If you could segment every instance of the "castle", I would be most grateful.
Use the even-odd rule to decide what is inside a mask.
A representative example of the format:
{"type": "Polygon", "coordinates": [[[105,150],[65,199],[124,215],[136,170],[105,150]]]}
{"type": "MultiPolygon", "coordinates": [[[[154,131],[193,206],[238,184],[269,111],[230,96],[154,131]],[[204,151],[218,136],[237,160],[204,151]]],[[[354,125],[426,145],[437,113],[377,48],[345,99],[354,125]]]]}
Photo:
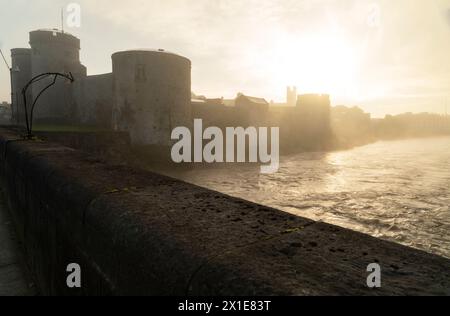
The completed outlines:
{"type": "MultiPolygon", "coordinates": [[[[22,88],[35,76],[49,72],[72,73],[75,80],[72,85],[63,79],[58,79],[55,85],[40,96],[34,112],[34,120],[35,124],[54,125],[84,125],[119,131],[128,132],[133,145],[142,146],[152,145],[163,146],[171,145],[171,130],[178,126],[191,127],[194,118],[201,118],[208,126],[281,126],[281,140],[293,147],[309,148],[312,142],[325,142],[329,138],[330,112],[330,99],[328,95],[298,95],[295,87],[287,89],[287,103],[282,106],[272,106],[264,99],[239,94],[235,100],[211,99],[193,99],[191,92],[191,61],[184,57],[162,50],[132,50],[114,53],[111,57],[112,61],[112,73],[88,76],[86,67],[80,62],[80,40],[71,34],[56,29],[48,30],[42,29],[30,32],[29,37],[30,48],[16,48],[11,50],[12,61],[13,111],[14,120],[20,125],[24,124],[24,106],[22,96],[22,88]]],[[[27,92],[27,100],[34,100],[54,78],[50,77],[33,84],[27,92]]],[[[31,106],[27,104],[29,111],[31,106]]]]}
{"type": "MultiPolygon", "coordinates": [[[[191,63],[189,59],[163,50],[135,50],[119,52],[112,55],[112,73],[88,76],[86,68],[79,60],[80,40],[71,34],[56,30],[38,30],[30,32],[29,48],[17,48],[11,50],[12,61],[13,111],[16,123],[24,125],[24,106],[22,96],[22,89],[34,77],[46,72],[72,73],[75,80],[72,85],[59,78],[54,86],[41,95],[34,111],[34,121],[38,124],[51,124],[88,125],[128,132],[134,145],[168,145],[171,131],[174,126],[191,124],[190,104],[191,88],[191,63]]],[[[27,92],[27,100],[34,100],[39,94],[54,78],[50,77],[33,84],[27,92]]],[[[28,110],[32,107],[28,103],[28,110]]]]}

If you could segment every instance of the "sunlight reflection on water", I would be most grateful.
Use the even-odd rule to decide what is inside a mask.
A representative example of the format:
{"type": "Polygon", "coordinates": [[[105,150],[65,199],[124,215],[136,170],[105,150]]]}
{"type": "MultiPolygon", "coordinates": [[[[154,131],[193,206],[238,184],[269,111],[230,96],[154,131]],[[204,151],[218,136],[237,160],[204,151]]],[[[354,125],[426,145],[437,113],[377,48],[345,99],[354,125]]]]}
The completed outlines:
{"type": "Polygon", "coordinates": [[[330,153],[305,153],[281,158],[280,172],[270,175],[261,175],[257,166],[236,165],[186,171],[182,172],[168,171],[164,173],[192,183],[259,203],[278,208],[297,215],[327,222],[400,243],[450,258],[450,138],[434,138],[384,142],[380,142],[346,151],[330,153]]]}

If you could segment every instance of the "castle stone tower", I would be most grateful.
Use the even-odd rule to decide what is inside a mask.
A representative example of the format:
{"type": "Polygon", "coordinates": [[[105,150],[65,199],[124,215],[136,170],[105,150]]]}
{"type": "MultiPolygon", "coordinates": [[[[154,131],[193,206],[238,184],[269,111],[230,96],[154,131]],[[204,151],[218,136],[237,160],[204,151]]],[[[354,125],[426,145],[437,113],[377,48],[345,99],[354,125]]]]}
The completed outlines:
{"type": "Polygon", "coordinates": [[[153,145],[164,146],[171,146],[171,132],[175,127],[184,126],[189,128],[192,123],[190,106],[191,98],[191,61],[184,57],[161,50],[133,50],[120,52],[112,54],[113,72],[114,102],[113,115],[113,126],[116,130],[129,132],[133,144],[143,146],[153,145]]]}
{"type": "MultiPolygon", "coordinates": [[[[24,109],[24,105],[22,93],[22,90],[25,86],[31,79],[31,49],[27,48],[16,48],[11,50],[12,70],[12,82],[13,94],[12,107],[14,122],[15,124],[16,122],[23,127],[25,123],[24,109]]],[[[27,99],[30,100],[31,98],[31,89],[27,94],[27,99]]]]}
{"type": "MultiPolygon", "coordinates": [[[[31,60],[31,77],[49,72],[72,73],[76,81],[86,78],[86,69],[80,62],[79,56],[80,44],[80,40],[73,35],[57,30],[38,30],[30,32],[31,60]]],[[[62,78],[58,78],[57,83],[43,94],[39,99],[34,112],[34,121],[37,122],[53,124],[66,123],[70,123],[76,120],[77,113],[77,106],[74,95],[73,87],[62,78]]],[[[33,84],[32,89],[33,98],[36,98],[40,91],[53,81],[52,77],[33,84]]]]}

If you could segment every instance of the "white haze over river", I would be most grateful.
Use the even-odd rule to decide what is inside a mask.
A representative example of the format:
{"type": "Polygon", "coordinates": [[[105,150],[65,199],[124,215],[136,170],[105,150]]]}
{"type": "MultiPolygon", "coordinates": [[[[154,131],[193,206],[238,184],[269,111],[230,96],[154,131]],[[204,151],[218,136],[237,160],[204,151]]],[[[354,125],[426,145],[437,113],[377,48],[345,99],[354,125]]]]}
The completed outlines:
{"type": "Polygon", "coordinates": [[[259,166],[239,165],[220,165],[216,168],[199,168],[187,171],[179,171],[169,170],[164,173],[182,180],[238,197],[273,207],[301,216],[341,226],[450,258],[450,137],[379,142],[350,150],[330,153],[305,153],[282,157],[279,172],[268,175],[260,174],[259,166]]]}

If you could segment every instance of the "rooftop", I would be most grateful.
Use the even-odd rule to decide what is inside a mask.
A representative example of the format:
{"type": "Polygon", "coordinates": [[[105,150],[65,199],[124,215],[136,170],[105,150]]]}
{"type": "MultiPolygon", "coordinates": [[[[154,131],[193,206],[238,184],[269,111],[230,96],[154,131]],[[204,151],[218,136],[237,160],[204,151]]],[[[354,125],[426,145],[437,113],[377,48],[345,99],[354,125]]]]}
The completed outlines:
{"type": "Polygon", "coordinates": [[[161,54],[170,55],[188,60],[190,63],[190,61],[187,57],[168,51],[164,49],[133,49],[129,50],[126,50],[113,53],[112,56],[124,54],[129,54],[144,53],[157,54],[161,54]]]}
{"type": "Polygon", "coordinates": [[[63,35],[62,34],[75,37],[73,34],[69,33],[59,29],[55,28],[52,29],[48,28],[42,28],[30,32],[30,33],[37,32],[49,32],[63,35]]]}
{"type": "Polygon", "coordinates": [[[268,105],[269,103],[263,98],[248,96],[242,94],[237,98],[245,98],[249,100],[249,101],[253,103],[258,104],[268,105]]]}
{"type": "Polygon", "coordinates": [[[44,42],[57,40],[57,41],[65,44],[65,45],[69,44],[74,45],[78,48],[80,48],[80,39],[70,33],[64,32],[58,29],[39,29],[30,32],[30,45],[34,42],[39,42],[44,41],[44,42]]]}

